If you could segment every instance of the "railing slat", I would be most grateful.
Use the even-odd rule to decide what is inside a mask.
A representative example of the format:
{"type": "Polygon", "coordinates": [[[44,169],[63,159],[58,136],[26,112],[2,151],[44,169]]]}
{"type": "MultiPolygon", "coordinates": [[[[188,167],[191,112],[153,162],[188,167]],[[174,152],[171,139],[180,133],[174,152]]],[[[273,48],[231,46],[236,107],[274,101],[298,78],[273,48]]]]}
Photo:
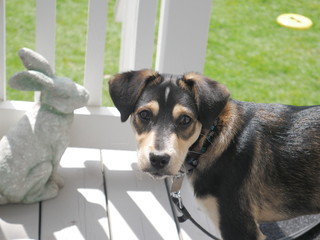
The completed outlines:
{"type": "Polygon", "coordinates": [[[156,69],[161,72],[180,74],[189,71],[203,72],[208,34],[210,20],[210,16],[212,0],[174,0],[162,0],[161,5],[161,9],[158,40],[156,64],[156,69]]]}
{"type": "Polygon", "coordinates": [[[120,57],[119,70],[120,72],[125,71],[152,67],[152,62],[154,46],[154,33],[156,18],[157,0],[120,0],[123,2],[120,6],[125,7],[122,10],[121,18],[122,22],[122,29],[121,44],[120,57]]]}
{"type": "Polygon", "coordinates": [[[0,0],[0,101],[5,101],[6,99],[6,31],[5,33],[6,28],[5,11],[5,0],[0,0]]]}
{"type": "Polygon", "coordinates": [[[36,51],[42,55],[47,59],[51,66],[54,71],[55,67],[55,37],[56,15],[56,0],[37,0],[36,5],[36,51]]]}
{"type": "Polygon", "coordinates": [[[88,105],[95,106],[100,106],[102,102],[102,85],[104,65],[104,58],[105,38],[106,32],[107,14],[108,0],[90,0],[89,3],[88,24],[87,37],[87,45],[85,63],[84,85],[90,93],[90,97],[88,105]]]}
{"type": "MultiPolygon", "coordinates": [[[[46,58],[54,72],[55,70],[55,42],[56,10],[56,0],[37,0],[36,3],[36,51],[46,58]]],[[[40,97],[39,92],[35,92],[34,98],[36,102],[40,97]]]]}
{"type": "Polygon", "coordinates": [[[114,18],[116,22],[122,22],[122,20],[124,17],[124,12],[126,1],[127,0],[116,0],[116,2],[114,12],[114,18]]]}

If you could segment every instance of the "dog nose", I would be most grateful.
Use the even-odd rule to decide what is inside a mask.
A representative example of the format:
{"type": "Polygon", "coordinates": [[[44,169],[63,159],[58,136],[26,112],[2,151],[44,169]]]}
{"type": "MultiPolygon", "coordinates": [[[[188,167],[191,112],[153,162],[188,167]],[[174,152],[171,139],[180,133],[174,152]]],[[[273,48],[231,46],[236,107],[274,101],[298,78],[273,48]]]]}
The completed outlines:
{"type": "Polygon", "coordinates": [[[170,159],[170,156],[168,154],[158,155],[151,153],[150,152],[149,157],[150,161],[152,166],[157,169],[161,169],[165,167],[168,163],[170,159]]]}

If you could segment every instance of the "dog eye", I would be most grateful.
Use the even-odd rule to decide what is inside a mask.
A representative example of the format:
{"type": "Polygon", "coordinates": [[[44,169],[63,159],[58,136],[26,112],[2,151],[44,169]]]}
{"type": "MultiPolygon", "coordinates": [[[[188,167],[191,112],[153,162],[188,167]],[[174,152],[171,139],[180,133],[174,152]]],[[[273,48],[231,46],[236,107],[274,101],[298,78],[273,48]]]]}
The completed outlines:
{"type": "Polygon", "coordinates": [[[180,125],[184,125],[185,126],[190,124],[192,120],[191,117],[190,117],[186,115],[182,115],[180,118],[179,123],[180,125]]]}
{"type": "Polygon", "coordinates": [[[141,110],[143,111],[139,112],[139,115],[140,119],[147,121],[150,121],[151,117],[151,115],[152,115],[150,111],[146,110],[141,110]]]}

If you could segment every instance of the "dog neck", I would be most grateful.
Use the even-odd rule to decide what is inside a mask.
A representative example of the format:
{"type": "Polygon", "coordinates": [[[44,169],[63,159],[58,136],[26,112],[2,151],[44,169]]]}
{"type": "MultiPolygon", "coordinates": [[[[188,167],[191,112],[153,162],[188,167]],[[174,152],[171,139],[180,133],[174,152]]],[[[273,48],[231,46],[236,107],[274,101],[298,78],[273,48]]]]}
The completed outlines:
{"type": "Polygon", "coordinates": [[[215,128],[210,139],[209,138],[210,142],[207,142],[208,146],[205,153],[201,153],[201,149],[203,145],[206,145],[205,141],[206,141],[208,135],[210,135],[210,129],[203,129],[197,141],[190,147],[188,159],[193,151],[198,162],[196,166],[197,171],[205,171],[209,167],[216,162],[216,161],[226,149],[231,141],[233,141],[242,125],[243,125],[242,117],[243,119],[243,111],[241,107],[238,107],[239,103],[237,101],[230,99],[216,120],[212,124],[215,128]]]}
{"type": "Polygon", "coordinates": [[[199,160],[200,156],[207,152],[208,149],[212,144],[217,134],[217,132],[218,118],[217,118],[208,130],[206,130],[202,129],[200,134],[198,138],[194,144],[190,147],[187,155],[185,161],[185,166],[190,174],[191,174],[192,170],[196,168],[199,162],[199,160]]]}
{"type": "Polygon", "coordinates": [[[190,168],[195,169],[203,170],[209,166],[202,161],[204,157],[212,163],[217,157],[219,157],[228,145],[228,144],[234,137],[242,123],[238,116],[242,114],[237,107],[237,106],[234,100],[230,99],[222,111],[217,118],[213,122],[209,129],[202,129],[200,134],[198,138],[194,144],[190,147],[184,165],[190,168]]]}

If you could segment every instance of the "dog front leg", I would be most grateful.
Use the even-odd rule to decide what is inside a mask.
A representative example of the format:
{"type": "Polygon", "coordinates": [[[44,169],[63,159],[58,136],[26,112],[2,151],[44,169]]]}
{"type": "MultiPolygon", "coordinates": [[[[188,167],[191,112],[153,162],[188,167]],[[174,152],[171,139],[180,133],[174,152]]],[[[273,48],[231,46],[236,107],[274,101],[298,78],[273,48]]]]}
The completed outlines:
{"type": "Polygon", "coordinates": [[[220,206],[220,229],[223,240],[264,240],[265,236],[261,232],[252,216],[248,213],[234,206],[226,208],[223,203],[220,206]]]}

